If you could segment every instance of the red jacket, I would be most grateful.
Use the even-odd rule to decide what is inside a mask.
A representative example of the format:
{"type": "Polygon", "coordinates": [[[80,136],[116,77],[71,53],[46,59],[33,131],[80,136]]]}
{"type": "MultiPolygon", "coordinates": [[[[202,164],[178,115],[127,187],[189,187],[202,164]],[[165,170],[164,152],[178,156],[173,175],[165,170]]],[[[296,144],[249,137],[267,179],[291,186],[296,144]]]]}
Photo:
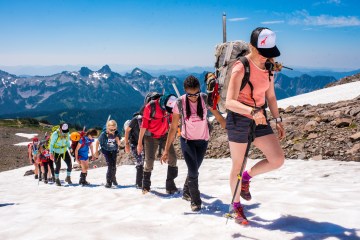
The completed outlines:
{"type": "Polygon", "coordinates": [[[160,138],[165,135],[168,131],[170,122],[171,122],[171,115],[166,112],[166,110],[162,110],[159,104],[159,99],[155,101],[155,113],[154,118],[150,118],[151,110],[151,104],[149,103],[145,106],[143,114],[142,122],[141,127],[146,129],[151,133],[153,138],[160,138]]]}

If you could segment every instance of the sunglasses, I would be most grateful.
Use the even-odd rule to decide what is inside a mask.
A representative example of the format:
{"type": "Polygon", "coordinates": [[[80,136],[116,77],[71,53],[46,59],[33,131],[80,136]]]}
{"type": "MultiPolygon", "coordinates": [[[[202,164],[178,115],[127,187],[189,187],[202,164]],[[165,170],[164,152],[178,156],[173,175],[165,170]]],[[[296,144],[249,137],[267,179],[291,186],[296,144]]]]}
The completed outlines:
{"type": "Polygon", "coordinates": [[[198,97],[200,94],[200,92],[198,92],[194,94],[186,93],[187,98],[188,97],[198,97]]]}

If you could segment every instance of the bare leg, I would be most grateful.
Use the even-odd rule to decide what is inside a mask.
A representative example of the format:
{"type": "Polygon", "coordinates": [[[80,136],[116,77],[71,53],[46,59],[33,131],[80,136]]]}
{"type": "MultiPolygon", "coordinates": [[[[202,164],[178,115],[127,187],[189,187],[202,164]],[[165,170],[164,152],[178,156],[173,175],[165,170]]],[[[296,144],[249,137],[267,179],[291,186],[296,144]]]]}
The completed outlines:
{"type": "MultiPolygon", "coordinates": [[[[230,186],[232,194],[234,194],[238,178],[237,176],[240,172],[244,157],[247,145],[247,143],[241,143],[229,142],[230,149],[232,161],[232,166],[230,174],[230,186]]],[[[234,199],[234,202],[239,202],[240,200],[240,188],[241,190],[240,184],[234,199]]]]}
{"type": "Polygon", "coordinates": [[[271,171],[280,167],[283,165],[285,159],[283,151],[280,145],[279,141],[274,134],[270,134],[262,137],[256,138],[254,142],[254,145],[261,150],[264,154],[266,158],[266,159],[263,160],[254,165],[250,170],[248,170],[249,175],[253,177],[257,175],[271,171]]]}

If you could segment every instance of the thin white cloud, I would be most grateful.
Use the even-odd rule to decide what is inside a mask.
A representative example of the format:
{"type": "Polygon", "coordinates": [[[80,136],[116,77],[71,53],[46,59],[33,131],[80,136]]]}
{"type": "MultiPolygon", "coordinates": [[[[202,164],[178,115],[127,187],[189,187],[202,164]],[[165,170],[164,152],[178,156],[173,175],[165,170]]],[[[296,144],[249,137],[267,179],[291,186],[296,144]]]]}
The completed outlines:
{"type": "Polygon", "coordinates": [[[282,20],[276,20],[274,21],[265,21],[260,23],[263,24],[267,24],[265,25],[276,24],[280,24],[285,22],[282,20]]]}
{"type": "Polygon", "coordinates": [[[303,11],[299,11],[295,12],[289,21],[289,24],[294,25],[318,26],[331,27],[343,27],[356,26],[360,26],[360,21],[358,17],[356,16],[336,16],[324,15],[324,14],[316,16],[312,16],[305,10],[301,10],[303,11]]]}
{"type": "Polygon", "coordinates": [[[243,21],[247,20],[249,18],[229,18],[228,21],[232,22],[243,21]]]}
{"type": "Polygon", "coordinates": [[[314,2],[313,5],[314,6],[322,5],[327,4],[332,4],[339,5],[341,4],[341,0],[326,0],[328,1],[324,1],[314,2]]]}

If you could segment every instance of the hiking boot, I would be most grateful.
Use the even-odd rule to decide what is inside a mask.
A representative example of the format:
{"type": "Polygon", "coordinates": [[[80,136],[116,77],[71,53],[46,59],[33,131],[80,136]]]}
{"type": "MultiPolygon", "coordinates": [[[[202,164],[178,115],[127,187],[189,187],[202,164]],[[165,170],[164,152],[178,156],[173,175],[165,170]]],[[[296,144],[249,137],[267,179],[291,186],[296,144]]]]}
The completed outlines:
{"type": "Polygon", "coordinates": [[[47,178],[46,180],[45,178],[44,183],[47,184],[48,182],[47,178]]]}
{"type": "Polygon", "coordinates": [[[143,171],[143,167],[142,165],[138,165],[137,167],[136,165],[136,180],[135,184],[136,188],[141,189],[142,187],[143,171]]]}
{"type": "Polygon", "coordinates": [[[58,177],[55,181],[55,182],[57,186],[61,186],[61,183],[58,177]]]}
{"type": "Polygon", "coordinates": [[[42,174],[39,174],[39,176],[38,180],[41,181],[42,181],[42,174]]]}
{"type": "Polygon", "coordinates": [[[182,199],[186,200],[187,201],[191,201],[191,197],[188,184],[189,177],[187,175],[187,177],[184,184],[183,190],[183,194],[182,199]]]}
{"type": "Polygon", "coordinates": [[[168,166],[168,169],[166,183],[166,193],[169,194],[173,194],[178,192],[178,189],[175,184],[174,180],[178,175],[178,167],[174,167],[168,166]]]}
{"type": "Polygon", "coordinates": [[[38,179],[38,174],[35,174],[34,178],[35,176],[35,179],[38,179]]]}
{"type": "Polygon", "coordinates": [[[85,180],[85,181],[82,182],[83,187],[85,185],[90,185],[90,183],[89,182],[85,180]]]}
{"type": "Polygon", "coordinates": [[[72,184],[71,178],[72,177],[68,176],[65,178],[65,182],[69,183],[67,184],[72,184]]]}
{"type": "Polygon", "coordinates": [[[150,191],[151,183],[151,172],[143,172],[142,190],[144,194],[150,191]]]}
{"type": "Polygon", "coordinates": [[[111,181],[107,181],[106,185],[104,186],[107,188],[111,188],[112,184],[112,182],[111,181]]]}
{"type": "Polygon", "coordinates": [[[244,199],[248,201],[252,198],[249,190],[250,184],[249,186],[250,181],[242,181],[241,188],[240,196],[244,199]]]}
{"type": "Polygon", "coordinates": [[[189,194],[185,193],[183,193],[182,199],[187,201],[191,201],[191,196],[189,194]]]}
{"type": "Polygon", "coordinates": [[[112,183],[114,186],[118,186],[118,183],[116,179],[114,179],[113,178],[112,183]]]}
{"type": "Polygon", "coordinates": [[[246,225],[248,224],[248,221],[244,213],[243,208],[241,204],[237,205],[239,206],[233,206],[234,214],[234,219],[236,223],[246,225]]]}
{"type": "Polygon", "coordinates": [[[54,175],[51,179],[50,177],[50,181],[55,182],[55,178],[54,175]]]}
{"type": "Polygon", "coordinates": [[[201,209],[201,204],[199,205],[192,203],[191,204],[191,210],[195,212],[198,211],[202,210],[201,209]]]}

